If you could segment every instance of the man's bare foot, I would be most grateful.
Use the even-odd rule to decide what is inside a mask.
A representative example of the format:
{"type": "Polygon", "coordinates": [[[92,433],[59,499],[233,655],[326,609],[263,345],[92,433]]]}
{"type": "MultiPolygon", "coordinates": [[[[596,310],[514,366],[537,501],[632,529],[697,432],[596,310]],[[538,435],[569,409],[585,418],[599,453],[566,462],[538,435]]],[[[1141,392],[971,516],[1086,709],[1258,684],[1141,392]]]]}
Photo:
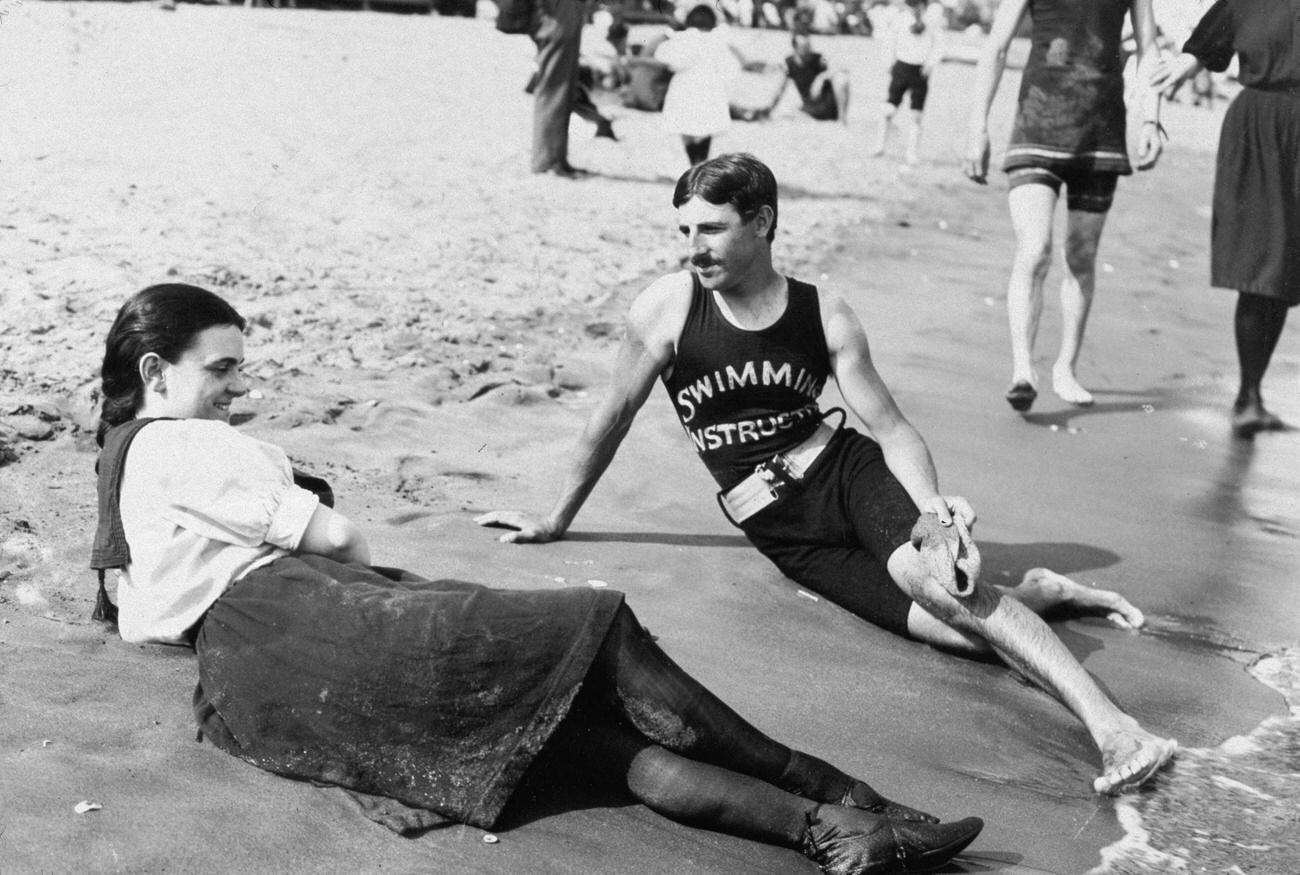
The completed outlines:
{"type": "Polygon", "coordinates": [[[1095,402],[1092,394],[1079,384],[1073,373],[1066,368],[1053,368],[1052,381],[1054,392],[1065,402],[1078,406],[1090,406],[1095,402]]]}
{"type": "Polygon", "coordinates": [[[1146,622],[1143,613],[1122,596],[1113,591],[1086,586],[1046,568],[1035,568],[1026,572],[1020,584],[1007,592],[1038,614],[1056,608],[1066,608],[1083,613],[1104,613],[1109,621],[1120,627],[1131,629],[1141,628],[1146,622]]]}
{"type": "Polygon", "coordinates": [[[1278,431],[1289,430],[1288,426],[1278,417],[1263,406],[1261,401],[1257,400],[1239,401],[1234,405],[1232,413],[1232,427],[1234,435],[1240,438],[1250,438],[1263,431],[1278,431]]]}
{"type": "Polygon", "coordinates": [[[1116,732],[1102,748],[1103,773],[1094,780],[1094,791],[1099,794],[1114,795],[1138,788],[1149,780],[1174,757],[1177,750],[1177,741],[1170,739],[1160,738],[1142,729],[1134,722],[1130,728],[1116,732]]]}

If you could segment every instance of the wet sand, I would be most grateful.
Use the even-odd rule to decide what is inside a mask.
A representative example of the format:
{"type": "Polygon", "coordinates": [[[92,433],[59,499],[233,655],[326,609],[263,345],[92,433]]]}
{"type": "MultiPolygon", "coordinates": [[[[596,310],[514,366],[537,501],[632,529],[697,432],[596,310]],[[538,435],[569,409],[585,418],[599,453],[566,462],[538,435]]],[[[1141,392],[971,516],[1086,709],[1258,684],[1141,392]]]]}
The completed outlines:
{"type": "MultiPolygon", "coordinates": [[[[367,526],[379,562],[505,586],[607,585],[621,589],[669,653],[765,730],[856,772],[886,792],[950,818],[979,813],[989,825],[953,872],[1164,872],[1182,858],[1187,871],[1284,872],[1296,858],[1297,655],[1295,434],[1232,441],[1225,420],[1235,378],[1230,293],[1207,288],[1208,199],[1217,114],[1170,107],[1171,148],[1157,171],[1125,179],[1103,243],[1098,298],[1080,373],[1099,400],[1089,411],[1065,407],[1046,391],[1025,418],[1007,409],[1003,290],[1012,245],[1000,181],[981,189],[960,178],[955,163],[973,66],[955,60],[936,73],[920,169],[862,157],[884,80],[869,39],[819,40],[819,49],[854,72],[854,108],[848,128],[806,121],[787,101],[768,124],[736,124],[717,148],[754,150],[782,180],[780,266],[845,294],[864,319],[881,372],[931,444],[946,488],[975,502],[986,575],[1001,582],[1039,564],[1127,595],[1148,614],[1148,631],[1128,633],[1091,618],[1053,624],[1088,670],[1147,726],[1184,744],[1180,763],[1150,791],[1115,802],[1090,793],[1097,762],[1084,732],[1059,704],[996,665],[953,658],[878,631],[783,580],[715,511],[712,485],[658,391],[565,542],[509,548],[469,521],[481,509],[548,506],[566,453],[606,378],[618,322],[631,294],[678,258],[668,191],[683,159],[655,116],[614,109],[621,143],[595,140],[576,122],[572,159],[597,174],[580,184],[527,175],[529,40],[496,35],[484,21],[313,11],[28,2],[0,18],[0,105],[23,123],[0,126],[0,163],[9,193],[0,209],[0,402],[0,758],[0,871],[812,872],[796,854],[676,825],[635,804],[573,792],[516,806],[494,845],[460,825],[403,840],[362,818],[341,794],[267,775],[192,739],[193,656],[179,648],[128,646],[88,621],[95,585],[85,566],[93,517],[90,389],[111,312],[137,287],[173,276],[214,286],[251,318],[250,367],[259,395],[240,404],[238,420],[333,482],[341,509],[367,526]]],[[[1300,422],[1300,347],[1285,335],[1269,377],[1270,398],[1284,417],[1300,422]]],[[[1004,143],[1017,79],[1010,73],[1000,92],[992,139],[1004,143]]],[[[780,34],[742,34],[751,51],[777,61],[785,49],[780,34]]],[[[1055,310],[1050,297],[1041,340],[1044,374],[1055,344],[1055,310]]]]}

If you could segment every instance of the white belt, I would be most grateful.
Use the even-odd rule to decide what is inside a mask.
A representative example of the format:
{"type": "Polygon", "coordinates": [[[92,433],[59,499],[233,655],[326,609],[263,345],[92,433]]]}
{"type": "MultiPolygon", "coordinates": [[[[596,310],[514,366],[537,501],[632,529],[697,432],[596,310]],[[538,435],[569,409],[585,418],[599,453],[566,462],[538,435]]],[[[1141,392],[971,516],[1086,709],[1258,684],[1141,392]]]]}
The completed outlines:
{"type": "Polygon", "coordinates": [[[757,466],[754,472],[725,493],[719,493],[718,500],[729,519],[737,525],[777,500],[784,488],[803,479],[807,471],[838,430],[823,420],[811,436],[794,448],[757,466]]]}

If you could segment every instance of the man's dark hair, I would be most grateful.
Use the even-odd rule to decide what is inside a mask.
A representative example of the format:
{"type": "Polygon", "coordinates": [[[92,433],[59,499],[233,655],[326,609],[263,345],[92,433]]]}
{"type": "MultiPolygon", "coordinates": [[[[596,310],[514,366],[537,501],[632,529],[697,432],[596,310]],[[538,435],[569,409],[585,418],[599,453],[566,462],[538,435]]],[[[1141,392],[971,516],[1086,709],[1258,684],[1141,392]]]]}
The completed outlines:
{"type": "Polygon", "coordinates": [[[697,196],[714,205],[731,204],[745,221],[751,221],[764,205],[772,209],[772,223],[767,235],[769,241],[774,239],[778,213],[776,180],[771,170],[762,162],[749,153],[732,153],[718,156],[693,166],[678,179],[673,196],[673,206],[678,208],[692,198],[697,196]]]}
{"type": "Polygon", "coordinates": [[[684,24],[685,28],[696,28],[707,32],[717,27],[718,17],[715,11],[706,3],[699,3],[692,8],[685,17],[684,24]]]}

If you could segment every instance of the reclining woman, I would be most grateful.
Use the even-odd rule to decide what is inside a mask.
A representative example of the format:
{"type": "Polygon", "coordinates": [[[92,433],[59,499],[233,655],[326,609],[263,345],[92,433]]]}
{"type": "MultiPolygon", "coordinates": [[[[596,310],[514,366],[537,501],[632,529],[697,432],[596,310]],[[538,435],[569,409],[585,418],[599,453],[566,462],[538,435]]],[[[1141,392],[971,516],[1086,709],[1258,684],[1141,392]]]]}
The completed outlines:
{"type": "Polygon", "coordinates": [[[283,450],[239,433],[229,425],[231,403],[243,394],[244,320],[224,299],[196,286],[170,284],[147,287],[122,305],[105,343],[99,464],[100,516],[92,567],[119,569],[120,634],[128,641],[192,645],[199,661],[194,711],[202,732],[219,747],[269,771],[376,795],[478,827],[491,828],[538,752],[581,751],[582,761],[654,810],[683,823],[797,849],[828,873],[913,872],[941,866],[975,838],[983,824],[977,817],[947,823],[892,801],[820,759],[784,746],[758,731],[674,663],[653,642],[617,592],[595,589],[505,590],[371,566],[366,541],[353,523],[299,484],[283,450]]]}

